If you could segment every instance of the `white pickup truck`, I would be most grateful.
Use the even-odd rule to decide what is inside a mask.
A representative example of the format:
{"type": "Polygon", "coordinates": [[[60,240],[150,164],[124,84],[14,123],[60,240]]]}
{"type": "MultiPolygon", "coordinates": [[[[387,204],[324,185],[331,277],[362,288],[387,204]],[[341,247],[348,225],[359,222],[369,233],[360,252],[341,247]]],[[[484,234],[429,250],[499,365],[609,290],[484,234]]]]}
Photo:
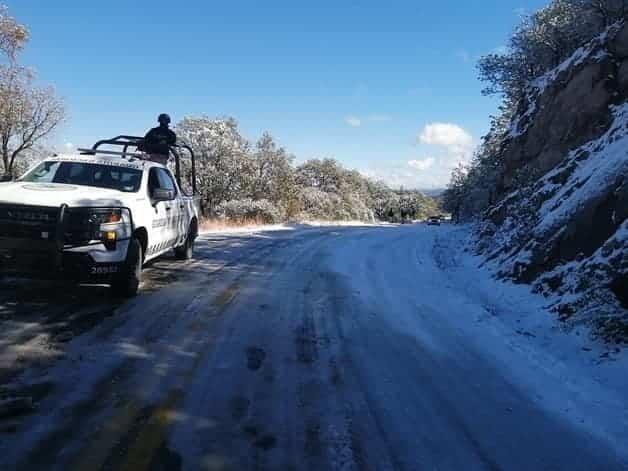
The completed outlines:
{"type": "Polygon", "coordinates": [[[0,275],[15,274],[48,278],[62,278],[84,283],[110,284],[117,296],[133,296],[138,292],[143,264],[173,249],[178,259],[192,258],[195,239],[198,233],[198,211],[195,198],[184,194],[170,170],[165,166],[126,152],[126,146],[124,152],[89,152],[51,157],[38,164],[16,182],[0,183],[0,275]]]}

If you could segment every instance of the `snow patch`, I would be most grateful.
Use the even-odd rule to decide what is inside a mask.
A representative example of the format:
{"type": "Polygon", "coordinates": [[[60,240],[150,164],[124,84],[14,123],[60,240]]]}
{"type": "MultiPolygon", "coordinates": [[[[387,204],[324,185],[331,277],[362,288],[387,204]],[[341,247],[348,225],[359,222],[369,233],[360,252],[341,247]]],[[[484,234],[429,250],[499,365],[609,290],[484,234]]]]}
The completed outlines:
{"type": "Polygon", "coordinates": [[[539,97],[545,92],[547,88],[557,80],[560,75],[569,70],[580,65],[586,61],[594,62],[603,60],[611,54],[606,50],[605,45],[610,35],[614,34],[619,30],[619,25],[613,25],[585,45],[579,48],[569,57],[562,62],[557,66],[531,81],[525,99],[527,103],[526,111],[515,116],[506,134],[506,138],[516,138],[526,133],[534,115],[537,111],[537,102],[539,97]]]}

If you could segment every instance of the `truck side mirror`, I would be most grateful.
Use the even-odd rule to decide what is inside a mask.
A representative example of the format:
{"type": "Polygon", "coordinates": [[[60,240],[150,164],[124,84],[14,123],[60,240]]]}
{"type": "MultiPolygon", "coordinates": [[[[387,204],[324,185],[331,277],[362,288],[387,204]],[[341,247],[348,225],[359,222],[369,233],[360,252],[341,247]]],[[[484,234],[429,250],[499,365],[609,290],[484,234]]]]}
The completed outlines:
{"type": "Polygon", "coordinates": [[[161,188],[155,188],[152,193],[152,198],[155,203],[163,201],[169,201],[173,200],[175,196],[175,192],[172,190],[161,188]]]}

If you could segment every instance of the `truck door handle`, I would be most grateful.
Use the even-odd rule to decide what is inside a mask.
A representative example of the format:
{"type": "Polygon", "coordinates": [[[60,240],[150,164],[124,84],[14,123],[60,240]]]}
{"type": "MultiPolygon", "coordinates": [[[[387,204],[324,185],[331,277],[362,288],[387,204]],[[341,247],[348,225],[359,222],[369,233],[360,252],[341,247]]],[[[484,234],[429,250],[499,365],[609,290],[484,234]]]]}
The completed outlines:
{"type": "Polygon", "coordinates": [[[172,208],[170,207],[165,207],[166,212],[167,211],[171,211],[172,208]]]}

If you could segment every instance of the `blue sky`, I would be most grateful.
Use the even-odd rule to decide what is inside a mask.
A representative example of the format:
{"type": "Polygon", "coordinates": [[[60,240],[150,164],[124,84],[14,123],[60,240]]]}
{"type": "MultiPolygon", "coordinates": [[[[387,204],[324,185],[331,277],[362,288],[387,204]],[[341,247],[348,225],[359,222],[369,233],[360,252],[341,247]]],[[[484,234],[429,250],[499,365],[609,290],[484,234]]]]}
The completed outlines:
{"type": "Polygon", "coordinates": [[[21,61],[35,68],[41,81],[53,84],[68,103],[69,120],[54,138],[54,145],[90,145],[95,139],[122,133],[145,133],[160,112],[169,112],[175,121],[186,115],[235,116],[246,136],[253,140],[266,129],[300,161],[313,157],[335,157],[346,165],[397,185],[424,188],[443,186],[452,165],[468,156],[478,139],[486,132],[489,114],[494,112],[498,100],[481,96],[475,65],[478,56],[503,47],[522,10],[532,11],[547,3],[540,0],[422,1],[354,2],[329,1],[297,2],[132,1],[110,0],[106,2],[19,0],[5,0],[14,16],[31,29],[32,39],[21,61]]]}

